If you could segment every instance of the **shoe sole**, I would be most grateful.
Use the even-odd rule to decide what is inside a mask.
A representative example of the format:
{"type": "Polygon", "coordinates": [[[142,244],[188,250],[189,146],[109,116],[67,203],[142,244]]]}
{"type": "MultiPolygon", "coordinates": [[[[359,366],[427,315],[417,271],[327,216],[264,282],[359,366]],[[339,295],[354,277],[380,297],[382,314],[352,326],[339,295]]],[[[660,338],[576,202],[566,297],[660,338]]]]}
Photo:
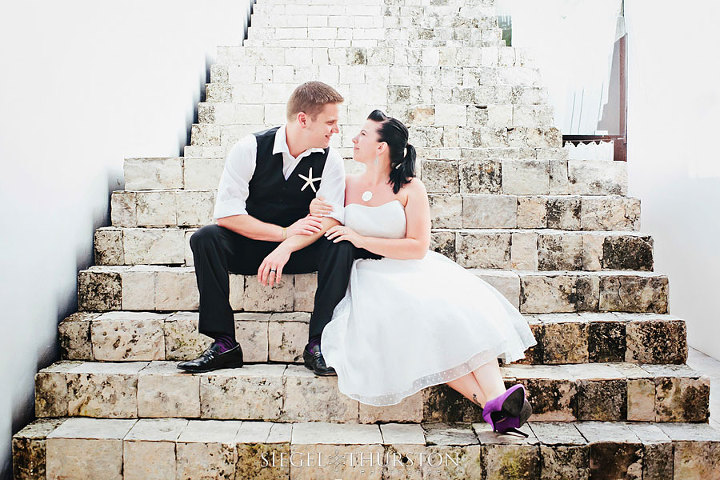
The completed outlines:
{"type": "Polygon", "coordinates": [[[305,356],[306,355],[303,355],[304,365],[306,368],[314,373],[319,376],[337,376],[336,372],[334,370],[330,372],[324,373],[319,372],[310,366],[310,363],[305,356]]]}
{"type": "Polygon", "coordinates": [[[204,373],[217,370],[229,368],[241,368],[245,363],[231,363],[231,364],[220,366],[214,368],[198,369],[190,369],[178,366],[179,369],[189,373],[204,373]]]}

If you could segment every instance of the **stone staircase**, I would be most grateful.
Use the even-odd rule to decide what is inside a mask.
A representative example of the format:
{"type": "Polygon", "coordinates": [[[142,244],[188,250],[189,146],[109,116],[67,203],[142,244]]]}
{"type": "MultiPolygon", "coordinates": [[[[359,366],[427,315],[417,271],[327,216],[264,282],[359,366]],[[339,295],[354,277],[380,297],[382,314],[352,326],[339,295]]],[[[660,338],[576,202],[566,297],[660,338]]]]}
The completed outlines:
{"type": "Polygon", "coordinates": [[[36,420],[12,438],[15,478],[180,479],[210,478],[565,479],[720,479],[720,432],[709,425],[709,379],[687,367],[686,322],[668,313],[668,277],[653,270],[653,238],[640,232],[640,199],[628,197],[625,163],[567,159],[539,74],[527,52],[502,45],[492,0],[258,0],[245,45],[220,47],[189,144],[180,158],[134,158],[125,160],[125,190],[111,194],[112,225],[95,232],[95,266],[78,273],[78,311],[59,324],[62,359],[36,374],[36,420]],[[284,275],[281,286],[261,287],[254,276],[230,275],[236,334],[248,365],[191,376],[176,369],[177,361],[195,358],[211,341],[197,332],[198,296],[188,238],[197,228],[211,222],[214,198],[226,152],[242,135],[284,122],[285,103],[294,86],[316,78],[332,84],[347,98],[341,109],[341,132],[333,141],[353,171],[351,139],[371,109],[380,108],[407,123],[419,156],[418,172],[431,196],[433,248],[458,262],[502,292],[525,316],[538,341],[523,361],[502,367],[506,383],[525,383],[534,407],[527,439],[492,433],[475,406],[444,385],[428,388],[391,407],[368,407],[338,393],[336,377],[316,377],[300,363],[316,286],[316,274],[284,275]]]}

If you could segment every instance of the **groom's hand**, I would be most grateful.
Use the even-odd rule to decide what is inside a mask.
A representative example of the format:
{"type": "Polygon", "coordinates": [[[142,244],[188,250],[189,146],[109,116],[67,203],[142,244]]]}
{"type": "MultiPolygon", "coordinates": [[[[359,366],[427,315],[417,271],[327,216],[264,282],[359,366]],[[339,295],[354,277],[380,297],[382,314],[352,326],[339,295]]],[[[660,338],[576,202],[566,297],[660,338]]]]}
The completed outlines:
{"type": "Polygon", "coordinates": [[[318,217],[309,214],[305,217],[298,220],[288,227],[287,228],[288,237],[295,235],[312,235],[321,231],[322,229],[322,219],[318,217]]]}
{"type": "Polygon", "coordinates": [[[258,282],[264,285],[272,287],[274,285],[279,283],[281,279],[282,271],[289,259],[291,254],[289,250],[281,245],[280,245],[270,253],[263,261],[258,270],[258,282]]]}

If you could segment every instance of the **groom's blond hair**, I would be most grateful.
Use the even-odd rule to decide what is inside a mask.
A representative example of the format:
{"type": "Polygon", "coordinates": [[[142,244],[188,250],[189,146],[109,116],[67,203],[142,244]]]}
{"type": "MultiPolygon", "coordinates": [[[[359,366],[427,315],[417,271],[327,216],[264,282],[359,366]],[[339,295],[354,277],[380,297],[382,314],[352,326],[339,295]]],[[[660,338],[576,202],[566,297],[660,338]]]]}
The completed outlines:
{"type": "Polygon", "coordinates": [[[298,113],[303,112],[315,121],[317,114],[321,112],[326,104],[337,103],[342,103],[344,99],[334,88],[322,82],[316,81],[309,81],[299,86],[294,90],[289,99],[287,105],[287,119],[292,120],[298,113]]]}

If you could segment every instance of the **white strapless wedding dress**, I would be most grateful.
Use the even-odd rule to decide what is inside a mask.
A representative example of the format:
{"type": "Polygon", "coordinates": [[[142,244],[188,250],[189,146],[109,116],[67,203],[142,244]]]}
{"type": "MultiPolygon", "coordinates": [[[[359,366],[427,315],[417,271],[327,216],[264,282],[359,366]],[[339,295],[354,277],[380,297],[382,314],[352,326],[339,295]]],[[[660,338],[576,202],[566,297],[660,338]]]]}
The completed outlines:
{"type": "MultiPolygon", "coordinates": [[[[537,343],[523,316],[503,295],[490,285],[439,253],[428,251],[425,257],[417,260],[381,259],[359,259],[354,261],[346,294],[334,311],[332,319],[324,328],[321,339],[321,348],[327,365],[334,367],[338,376],[338,388],[344,394],[365,404],[380,406],[397,404],[404,398],[426,387],[454,380],[495,358],[510,362],[523,358],[526,349],[537,343]]],[[[345,208],[345,224],[362,235],[389,238],[404,238],[406,233],[405,209],[399,200],[394,200],[378,207],[350,204],[345,208]]]]}

